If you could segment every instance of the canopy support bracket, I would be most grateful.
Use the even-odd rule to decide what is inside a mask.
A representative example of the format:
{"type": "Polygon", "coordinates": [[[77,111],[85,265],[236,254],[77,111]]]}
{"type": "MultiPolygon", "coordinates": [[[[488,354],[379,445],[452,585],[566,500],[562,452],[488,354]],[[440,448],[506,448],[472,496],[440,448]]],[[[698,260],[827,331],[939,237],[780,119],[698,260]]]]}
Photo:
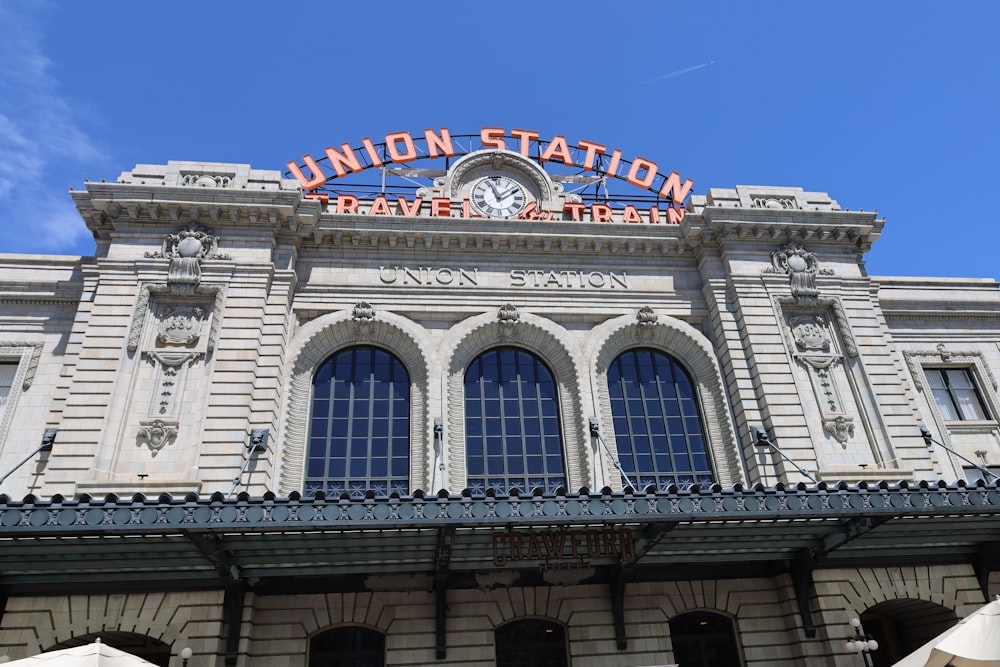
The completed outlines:
{"type": "Polygon", "coordinates": [[[434,589],[435,593],[435,650],[436,659],[444,660],[447,655],[446,627],[447,623],[447,592],[449,584],[449,566],[452,547],[455,537],[455,529],[450,527],[438,529],[438,542],[435,557],[434,589]]]}
{"type": "Polygon", "coordinates": [[[811,550],[790,563],[790,573],[796,596],[800,616],[805,634],[807,638],[816,638],[817,628],[813,620],[810,605],[810,597],[814,590],[813,572],[816,564],[816,556],[811,550]]]}
{"type": "Polygon", "coordinates": [[[627,649],[627,644],[626,627],[624,613],[624,604],[626,579],[624,569],[620,566],[616,566],[611,574],[610,583],[609,581],[615,637],[618,651],[622,651],[627,649]]]}
{"type": "Polygon", "coordinates": [[[226,667],[232,667],[236,665],[238,660],[239,644],[241,634],[246,587],[243,581],[226,581],[223,604],[226,624],[227,625],[225,663],[226,667]]]}

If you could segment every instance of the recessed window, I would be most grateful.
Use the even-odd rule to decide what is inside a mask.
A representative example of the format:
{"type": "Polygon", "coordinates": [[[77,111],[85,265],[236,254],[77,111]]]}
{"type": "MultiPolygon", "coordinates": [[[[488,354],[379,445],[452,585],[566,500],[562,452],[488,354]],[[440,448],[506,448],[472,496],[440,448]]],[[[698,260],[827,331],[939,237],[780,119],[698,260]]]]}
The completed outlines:
{"type": "Polygon", "coordinates": [[[345,492],[356,498],[363,497],[370,489],[380,498],[395,492],[406,494],[409,488],[409,406],[410,382],[408,373],[400,360],[387,351],[369,346],[358,346],[337,352],[321,365],[314,376],[311,422],[306,464],[305,489],[308,494],[318,491],[338,496],[345,492]]]}
{"type": "Polygon", "coordinates": [[[954,421],[961,420],[984,420],[989,419],[969,368],[928,368],[924,371],[936,403],[944,420],[954,421]]]}
{"type": "Polygon", "coordinates": [[[651,349],[632,349],[624,352],[612,362],[607,375],[613,422],[619,460],[630,483],[638,485],[638,490],[653,486],[663,491],[670,485],[712,484],[714,477],[708,455],[701,417],[693,384],[687,371],[674,359],[665,353],[651,349]]]}
{"type": "Polygon", "coordinates": [[[511,622],[497,628],[495,632],[496,662],[497,667],[564,667],[568,665],[565,632],[562,626],[552,622],[538,619],[525,619],[511,622]]]}
{"type": "Polygon", "coordinates": [[[737,667],[742,664],[734,626],[730,619],[720,614],[703,611],[684,613],[670,620],[669,624],[674,661],[684,667],[737,667]]]}
{"type": "Polygon", "coordinates": [[[558,397],[552,373],[540,359],[526,350],[508,347],[489,350],[472,361],[465,375],[465,413],[467,465],[467,485],[475,493],[484,493],[488,490],[505,494],[515,487],[521,492],[530,492],[537,488],[550,492],[566,485],[558,397]]]}
{"type": "Polygon", "coordinates": [[[385,635],[377,630],[354,626],[346,626],[331,629],[317,634],[310,639],[309,667],[385,667],[385,635]]]}

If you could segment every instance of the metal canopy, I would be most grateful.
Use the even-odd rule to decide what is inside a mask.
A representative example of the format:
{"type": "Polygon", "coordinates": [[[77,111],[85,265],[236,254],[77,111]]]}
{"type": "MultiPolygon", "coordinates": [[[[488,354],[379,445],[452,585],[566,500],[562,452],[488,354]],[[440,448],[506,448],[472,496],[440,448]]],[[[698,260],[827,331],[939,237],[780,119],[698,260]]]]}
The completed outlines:
{"type": "Polygon", "coordinates": [[[329,590],[425,590],[483,585],[479,577],[504,575],[509,585],[611,581],[624,577],[632,581],[701,577],[722,578],[795,572],[806,562],[806,570],[855,564],[921,562],[966,562],[977,566],[977,575],[992,569],[1000,539],[1000,488],[980,485],[827,485],[742,489],[676,489],[655,493],[590,493],[497,497],[450,495],[358,499],[290,496],[226,499],[223,494],[120,498],[116,496],[12,500],[0,494],[0,591],[8,596],[119,590],[173,590],[218,588],[238,581],[261,594],[329,590]],[[630,537],[634,557],[586,545],[611,533],[630,537]],[[577,533],[557,558],[544,548],[544,540],[577,533]],[[533,552],[527,547],[533,534],[538,538],[533,552]],[[515,540],[519,546],[515,559],[509,549],[515,540]]]}

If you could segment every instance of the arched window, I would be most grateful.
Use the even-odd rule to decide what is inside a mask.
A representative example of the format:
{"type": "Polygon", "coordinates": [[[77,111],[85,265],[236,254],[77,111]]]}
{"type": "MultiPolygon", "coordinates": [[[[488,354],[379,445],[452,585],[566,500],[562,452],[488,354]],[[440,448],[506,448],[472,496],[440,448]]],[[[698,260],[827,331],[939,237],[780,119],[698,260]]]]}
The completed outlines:
{"type": "Polygon", "coordinates": [[[562,626],[553,622],[536,619],[526,619],[511,622],[497,628],[495,632],[496,667],[564,667],[568,666],[565,632],[562,626]]]}
{"type": "Polygon", "coordinates": [[[710,484],[715,480],[707,454],[702,421],[692,381],[686,370],[673,358],[657,350],[644,348],[624,351],[612,363],[607,372],[610,400],[619,460],[628,479],[640,490],[652,485],[662,491],[669,485],[710,484]]]}
{"type": "Polygon", "coordinates": [[[355,626],[345,626],[330,629],[313,636],[310,641],[308,667],[385,667],[385,635],[377,630],[355,626]]]}
{"type": "Polygon", "coordinates": [[[319,367],[314,377],[310,432],[306,465],[305,486],[306,493],[318,491],[338,495],[346,491],[353,497],[363,497],[368,489],[383,497],[395,491],[405,495],[409,489],[409,376],[400,359],[386,351],[369,345],[343,349],[330,357],[319,367]]]}
{"type": "Polygon", "coordinates": [[[552,373],[540,359],[530,352],[517,348],[506,347],[489,350],[472,361],[465,374],[465,402],[467,469],[467,483],[472,492],[483,493],[490,488],[504,494],[514,487],[526,493],[536,488],[552,491],[566,485],[557,391],[552,373]]]}
{"type": "MultiPolygon", "coordinates": [[[[171,657],[171,645],[147,635],[125,631],[105,630],[99,632],[76,636],[59,643],[46,649],[46,652],[89,645],[98,639],[104,644],[143,659],[159,667],[167,667],[171,657]]],[[[179,653],[183,646],[174,647],[174,652],[179,653]]]]}
{"type": "Polygon", "coordinates": [[[738,667],[743,664],[741,658],[734,627],[730,619],[720,614],[702,611],[684,613],[669,621],[669,626],[673,651],[673,662],[686,667],[738,667]]]}

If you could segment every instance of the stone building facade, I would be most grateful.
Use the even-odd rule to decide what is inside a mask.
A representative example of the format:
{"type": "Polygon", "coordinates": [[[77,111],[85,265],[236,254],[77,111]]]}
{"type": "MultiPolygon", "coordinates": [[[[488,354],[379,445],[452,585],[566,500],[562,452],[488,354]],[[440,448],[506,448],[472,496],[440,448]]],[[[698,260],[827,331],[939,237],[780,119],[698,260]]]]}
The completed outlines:
{"type": "Polygon", "coordinates": [[[996,593],[997,489],[989,467],[999,464],[997,375],[1000,370],[1000,292],[994,280],[871,277],[863,259],[885,224],[875,212],[845,210],[826,194],[785,187],[712,188],[676,213],[586,205],[535,161],[487,148],[466,155],[410,198],[304,194],[299,181],[245,165],[183,162],[137,166],[113,182],[91,182],[71,196],[97,243],[94,257],[0,255],[0,541],[0,652],[18,658],[99,636],[165,664],[180,665],[179,649],[193,648],[192,665],[325,665],[354,650],[364,665],[542,664],[607,665],[856,665],[862,659],[843,650],[855,615],[881,640],[875,664],[888,664],[996,593]],[[679,395],[654,401],[646,394],[671,372],[679,395]],[[513,368],[518,373],[499,397],[489,393],[513,368]]]}

